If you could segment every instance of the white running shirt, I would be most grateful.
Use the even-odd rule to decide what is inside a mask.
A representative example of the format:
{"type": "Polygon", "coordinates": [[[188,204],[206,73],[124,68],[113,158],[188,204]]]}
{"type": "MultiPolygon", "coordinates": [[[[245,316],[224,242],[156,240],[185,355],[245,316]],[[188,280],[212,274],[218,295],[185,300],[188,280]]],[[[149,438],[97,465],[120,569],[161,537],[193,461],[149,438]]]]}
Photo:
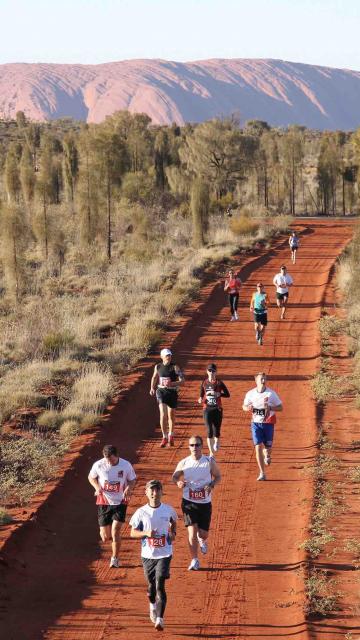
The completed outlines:
{"type": "Polygon", "coordinates": [[[276,421],[276,413],[270,409],[269,414],[266,416],[266,399],[269,407],[273,406],[277,406],[281,404],[281,401],[277,393],[268,387],[267,386],[263,392],[259,392],[256,387],[246,393],[243,405],[246,406],[253,405],[252,422],[259,423],[270,423],[274,424],[276,421]]]}
{"type": "Polygon", "coordinates": [[[133,529],[140,530],[156,530],[156,536],[152,538],[145,537],[141,539],[141,555],[143,558],[156,559],[171,556],[173,551],[169,536],[169,531],[170,521],[177,521],[177,515],[173,507],[167,504],[161,503],[159,507],[153,508],[148,504],[136,510],[130,520],[130,525],[133,529]]]}
{"type": "Polygon", "coordinates": [[[183,489],[183,498],[190,501],[202,504],[211,502],[211,492],[207,493],[204,489],[204,486],[208,485],[212,480],[211,471],[211,463],[209,457],[202,455],[198,461],[189,456],[180,461],[177,466],[175,472],[182,471],[184,475],[184,479],[186,483],[183,489]]]}
{"type": "Polygon", "coordinates": [[[136,474],[131,464],[124,459],[119,458],[117,465],[111,465],[105,457],[94,463],[90,471],[90,477],[97,479],[104,492],[97,498],[97,504],[108,505],[120,505],[123,499],[123,492],[129,482],[136,479],[136,474]]]}
{"type": "Polygon", "coordinates": [[[273,284],[277,287],[276,289],[277,293],[283,294],[288,293],[288,286],[293,284],[293,280],[291,276],[289,274],[285,274],[285,275],[280,272],[276,274],[273,280],[273,284]]]}

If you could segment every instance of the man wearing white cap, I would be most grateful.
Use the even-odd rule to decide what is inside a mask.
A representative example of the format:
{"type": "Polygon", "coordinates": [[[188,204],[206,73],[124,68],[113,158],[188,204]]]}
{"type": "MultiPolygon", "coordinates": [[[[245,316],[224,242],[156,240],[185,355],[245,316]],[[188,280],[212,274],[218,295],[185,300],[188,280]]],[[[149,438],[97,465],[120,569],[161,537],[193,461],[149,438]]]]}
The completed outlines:
{"type": "Polygon", "coordinates": [[[161,447],[170,446],[174,446],[174,439],[173,432],[175,420],[175,410],[177,406],[178,398],[178,388],[184,381],[184,376],[177,364],[171,362],[172,356],[171,349],[163,348],[160,353],[162,361],[155,366],[153,375],[151,381],[150,395],[156,396],[159,405],[160,417],[160,424],[162,435],[161,447]],[[166,425],[166,416],[168,424],[168,437],[165,431],[166,425]]]}

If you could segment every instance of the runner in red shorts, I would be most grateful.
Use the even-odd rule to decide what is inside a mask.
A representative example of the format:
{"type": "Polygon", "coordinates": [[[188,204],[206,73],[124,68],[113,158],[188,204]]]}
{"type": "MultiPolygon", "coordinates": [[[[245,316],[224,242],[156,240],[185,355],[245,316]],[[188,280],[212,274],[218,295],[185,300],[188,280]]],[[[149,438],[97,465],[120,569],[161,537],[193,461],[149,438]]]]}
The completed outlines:
{"type": "Polygon", "coordinates": [[[106,542],[112,539],[112,556],[110,562],[110,568],[120,568],[119,555],[122,525],[125,521],[127,504],[136,481],[135,471],[129,462],[119,457],[117,449],[114,445],[106,445],[103,449],[103,458],[94,463],[87,478],[95,490],[96,500],[98,507],[98,519],[101,541],[106,542]]]}

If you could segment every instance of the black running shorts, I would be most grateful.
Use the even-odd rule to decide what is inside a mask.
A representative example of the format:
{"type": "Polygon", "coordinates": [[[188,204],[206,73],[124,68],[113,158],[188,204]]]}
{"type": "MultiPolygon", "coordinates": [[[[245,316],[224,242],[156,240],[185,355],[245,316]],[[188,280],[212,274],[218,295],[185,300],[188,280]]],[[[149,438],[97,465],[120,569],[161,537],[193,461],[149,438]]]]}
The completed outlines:
{"type": "Polygon", "coordinates": [[[156,398],[159,404],[163,403],[173,409],[177,408],[178,394],[176,390],[169,389],[163,388],[157,388],[156,393],[156,398]]]}
{"type": "Polygon", "coordinates": [[[205,531],[209,531],[211,520],[212,506],[211,502],[199,504],[194,502],[183,499],[182,502],[182,509],[185,527],[192,525],[197,524],[199,528],[205,531]]]}
{"type": "Polygon", "coordinates": [[[98,505],[98,522],[100,527],[103,527],[111,525],[113,521],[125,522],[127,506],[126,504],[122,504],[118,505],[98,505]]]}
{"type": "Polygon", "coordinates": [[[281,293],[277,292],[276,294],[276,298],[281,301],[287,300],[289,296],[289,292],[285,293],[281,293]]]}
{"type": "Polygon", "coordinates": [[[204,422],[207,429],[207,434],[208,438],[216,437],[216,438],[220,437],[220,433],[223,414],[222,409],[217,407],[213,408],[206,407],[203,412],[204,422]]]}
{"type": "Polygon", "coordinates": [[[256,313],[255,311],[254,316],[254,320],[256,323],[260,323],[262,326],[266,326],[268,321],[267,317],[267,313],[256,313]]]}
{"type": "Polygon", "coordinates": [[[157,578],[162,578],[166,579],[170,578],[170,565],[172,556],[169,556],[161,558],[155,559],[142,557],[142,561],[145,578],[146,578],[149,584],[154,583],[157,578]]]}

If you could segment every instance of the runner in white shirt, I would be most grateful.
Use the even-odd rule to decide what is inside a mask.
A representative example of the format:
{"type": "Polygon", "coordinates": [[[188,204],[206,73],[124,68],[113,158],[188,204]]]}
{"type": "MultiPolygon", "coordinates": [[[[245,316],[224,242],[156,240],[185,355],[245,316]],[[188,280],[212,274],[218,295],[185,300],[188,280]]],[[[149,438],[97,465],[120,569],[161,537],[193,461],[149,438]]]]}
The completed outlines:
{"type": "Polygon", "coordinates": [[[187,570],[198,570],[200,566],[198,558],[198,546],[203,554],[207,554],[207,541],[211,519],[211,491],[221,480],[220,472],[213,457],[208,457],[202,454],[203,441],[201,436],[192,436],[189,440],[190,455],[179,462],[173,475],[173,480],[183,492],[182,507],[185,525],[188,530],[188,540],[191,557],[191,562],[187,570]]]}
{"type": "Polygon", "coordinates": [[[164,629],[164,615],[167,599],[165,588],[165,580],[171,577],[169,573],[172,556],[172,544],[175,539],[177,514],[171,506],[161,502],[162,494],[162,483],[158,480],[151,480],[146,485],[145,493],[149,503],[136,510],[130,520],[131,532],[131,538],[141,539],[141,555],[144,572],[148,585],[148,594],[150,610],[150,619],[155,624],[155,628],[160,631],[164,629]]]}
{"type": "Polygon", "coordinates": [[[293,284],[293,279],[287,272],[286,266],[282,265],[279,273],[274,276],[273,283],[276,287],[276,291],[277,307],[281,308],[281,312],[280,319],[284,319],[289,295],[289,289],[293,284]]]}
{"type": "Polygon", "coordinates": [[[127,505],[136,481],[136,474],[131,464],[118,456],[117,448],[113,445],[106,445],[103,449],[103,458],[94,463],[87,478],[95,490],[96,502],[98,506],[98,519],[101,541],[106,542],[112,539],[112,556],[110,562],[110,568],[120,568],[119,554],[121,537],[121,528],[125,520],[127,505]]]}
{"type": "Polygon", "coordinates": [[[263,371],[255,375],[256,387],[246,393],[243,405],[243,411],[250,411],[252,415],[251,426],[252,436],[255,449],[256,459],[259,467],[260,473],[257,480],[266,480],[264,465],[270,465],[271,461],[271,452],[274,434],[274,427],[276,420],[276,412],[283,411],[282,403],[277,393],[270,388],[266,386],[266,375],[263,371]]]}

